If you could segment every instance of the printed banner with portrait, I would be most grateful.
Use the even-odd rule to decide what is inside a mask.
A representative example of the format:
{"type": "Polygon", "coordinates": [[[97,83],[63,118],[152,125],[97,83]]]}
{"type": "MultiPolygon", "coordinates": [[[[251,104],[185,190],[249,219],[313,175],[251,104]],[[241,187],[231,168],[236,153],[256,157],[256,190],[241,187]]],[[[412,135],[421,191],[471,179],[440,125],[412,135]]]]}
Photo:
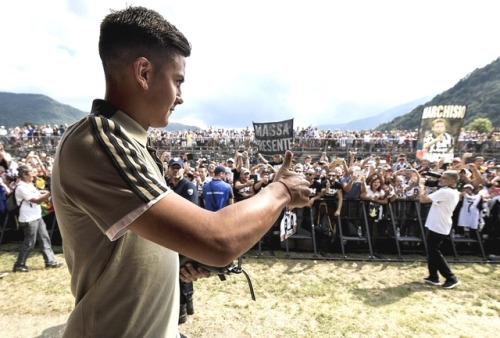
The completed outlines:
{"type": "Polygon", "coordinates": [[[255,135],[255,141],[258,147],[260,153],[265,155],[282,154],[287,150],[292,149],[293,139],[293,119],[276,122],[258,123],[253,123],[255,135]]]}
{"type": "Polygon", "coordinates": [[[425,107],[422,114],[417,143],[417,151],[416,155],[419,160],[425,159],[435,164],[441,160],[445,163],[451,163],[454,156],[454,151],[466,113],[466,105],[437,105],[425,107]]]}

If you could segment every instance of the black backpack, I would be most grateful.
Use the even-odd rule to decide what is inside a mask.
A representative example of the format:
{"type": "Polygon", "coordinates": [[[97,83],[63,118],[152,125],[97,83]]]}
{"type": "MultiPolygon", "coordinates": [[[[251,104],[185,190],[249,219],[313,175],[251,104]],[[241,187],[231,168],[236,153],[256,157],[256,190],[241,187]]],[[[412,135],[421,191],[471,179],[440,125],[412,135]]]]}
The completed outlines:
{"type": "Polygon", "coordinates": [[[500,201],[498,200],[496,200],[490,209],[489,217],[496,221],[500,221],[500,201]]]}
{"type": "Polygon", "coordinates": [[[17,219],[19,215],[20,205],[21,205],[23,201],[18,205],[16,200],[15,193],[17,188],[17,184],[16,186],[11,194],[7,197],[6,202],[6,211],[9,213],[13,213],[16,218],[17,219]]]}

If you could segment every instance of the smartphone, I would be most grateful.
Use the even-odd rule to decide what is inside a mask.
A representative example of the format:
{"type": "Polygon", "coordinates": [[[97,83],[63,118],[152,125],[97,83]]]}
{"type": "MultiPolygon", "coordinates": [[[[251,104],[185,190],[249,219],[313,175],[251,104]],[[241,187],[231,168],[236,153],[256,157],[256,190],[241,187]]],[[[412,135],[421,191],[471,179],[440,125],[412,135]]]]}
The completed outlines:
{"type": "Polygon", "coordinates": [[[336,159],[334,162],[334,163],[336,166],[340,166],[343,165],[343,160],[341,159],[336,159]]]}
{"type": "Polygon", "coordinates": [[[250,174],[250,180],[254,180],[255,183],[257,180],[257,175],[256,174],[252,174],[251,176],[250,174]]]}
{"type": "Polygon", "coordinates": [[[353,172],[354,180],[355,181],[361,181],[362,177],[364,177],[364,171],[362,170],[356,170],[353,172]]]}

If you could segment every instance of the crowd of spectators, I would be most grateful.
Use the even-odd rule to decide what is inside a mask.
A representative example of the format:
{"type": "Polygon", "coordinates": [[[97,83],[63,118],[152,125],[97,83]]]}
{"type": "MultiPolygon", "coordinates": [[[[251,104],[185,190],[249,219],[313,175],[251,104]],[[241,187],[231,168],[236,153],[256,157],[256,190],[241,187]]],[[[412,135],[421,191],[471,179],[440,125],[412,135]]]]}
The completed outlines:
{"type": "MultiPolygon", "coordinates": [[[[294,145],[295,150],[303,149],[344,150],[358,149],[368,151],[382,150],[392,152],[415,152],[418,135],[418,130],[392,130],[388,131],[366,130],[361,131],[353,130],[321,130],[317,127],[309,126],[307,127],[295,127],[294,132],[294,145]]],[[[253,126],[242,128],[223,128],[211,127],[203,129],[187,129],[175,131],[170,131],[159,129],[153,129],[149,131],[150,142],[153,147],[159,150],[177,150],[198,148],[203,149],[230,149],[242,146],[250,148],[255,146],[253,126]]],[[[65,131],[67,125],[47,125],[37,126],[29,125],[11,128],[0,127],[0,139],[7,147],[18,149],[42,149],[48,153],[57,146],[59,138],[65,131]]],[[[489,148],[497,148],[500,152],[500,134],[496,132],[488,133],[481,133],[463,130],[459,136],[456,151],[480,151],[483,144],[489,142],[489,148]]]]}
{"type": "MultiPolygon", "coordinates": [[[[462,192],[467,185],[469,195],[481,195],[484,211],[481,216],[487,216],[496,201],[500,201],[500,179],[494,158],[487,158],[471,153],[464,153],[449,163],[432,163],[410,159],[406,154],[413,150],[418,136],[416,131],[395,131],[389,132],[367,131],[321,131],[316,128],[296,128],[296,144],[324,150],[319,157],[304,155],[297,159],[293,169],[309,178],[311,186],[311,211],[314,215],[319,199],[329,195],[334,202],[331,209],[338,215],[341,211],[342,201],[348,199],[358,199],[381,205],[400,200],[417,200],[423,182],[418,182],[410,169],[417,169],[425,181],[426,189],[434,189],[431,184],[434,177],[448,168],[456,170],[460,177],[458,188],[462,192]],[[345,144],[344,152],[335,152],[345,144]],[[373,148],[380,144],[382,152],[373,148]],[[434,176],[426,176],[429,172],[434,176]]],[[[225,180],[231,185],[235,202],[248,198],[256,194],[272,181],[273,173],[281,166],[282,159],[279,153],[272,157],[261,156],[253,145],[253,130],[249,127],[241,129],[208,128],[204,130],[162,131],[155,129],[149,132],[151,144],[162,152],[161,159],[166,166],[175,150],[175,156],[182,156],[185,164],[184,175],[196,185],[203,206],[203,186],[213,178],[215,167],[226,167],[225,180]],[[201,145],[208,147],[225,147],[233,151],[225,158],[210,157],[210,151],[193,156],[189,149],[201,145]],[[162,149],[174,149],[169,152],[162,149]]],[[[2,143],[0,154],[1,185],[7,196],[12,189],[16,176],[16,167],[27,163],[37,169],[40,182],[49,188],[52,163],[52,154],[57,146],[58,137],[64,133],[65,126],[47,126],[37,127],[30,126],[8,130],[1,128],[2,143]],[[16,157],[8,153],[3,145],[12,147],[12,142],[38,143],[44,146],[41,151],[30,150],[34,144],[28,147],[28,156],[16,157]]],[[[465,141],[487,136],[465,132],[459,137],[465,141]]],[[[383,212],[383,208],[376,208],[377,218],[383,212]]]]}
{"type": "MultiPolygon", "coordinates": [[[[310,182],[310,207],[298,211],[299,227],[311,231],[312,223],[316,223],[318,209],[320,202],[328,198],[332,219],[349,211],[342,208],[343,202],[347,200],[364,201],[372,206],[369,210],[371,219],[383,219],[384,205],[400,201],[418,201],[420,189],[426,189],[429,194],[437,189],[437,177],[446,170],[455,170],[459,176],[457,190],[469,200],[474,196],[479,196],[482,211],[478,215],[479,231],[485,226],[484,218],[497,217],[499,225],[498,206],[500,202],[500,168],[493,160],[467,153],[453,159],[453,163],[430,163],[426,160],[410,162],[405,153],[399,153],[392,161],[389,157],[382,158],[375,153],[362,157],[352,150],[346,158],[329,157],[324,154],[317,158],[308,155],[294,163],[293,170],[304,174],[306,179],[310,182]],[[489,215],[493,209],[496,215],[489,215]]],[[[248,153],[242,145],[233,156],[225,160],[215,161],[202,158],[195,161],[188,152],[183,155],[185,176],[194,182],[198,188],[200,199],[203,199],[203,186],[213,178],[215,168],[226,167],[225,181],[232,186],[235,202],[252,197],[272,181],[273,173],[281,166],[282,159],[279,153],[269,158],[258,153],[256,163],[252,163],[248,153]]],[[[162,154],[162,160],[167,161],[171,156],[168,151],[162,154]]],[[[466,234],[468,227],[462,225],[466,234]]],[[[463,204],[459,204],[457,214],[463,204]]]]}

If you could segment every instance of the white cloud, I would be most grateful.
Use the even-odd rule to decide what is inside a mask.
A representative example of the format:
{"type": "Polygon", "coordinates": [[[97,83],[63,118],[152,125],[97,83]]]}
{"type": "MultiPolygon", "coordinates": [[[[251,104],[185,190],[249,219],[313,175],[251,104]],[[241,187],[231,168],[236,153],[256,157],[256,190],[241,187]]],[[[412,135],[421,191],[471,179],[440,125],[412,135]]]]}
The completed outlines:
{"type": "Polygon", "coordinates": [[[347,122],[422,97],[436,94],[448,89],[468,73],[493,61],[500,55],[500,45],[496,40],[500,26],[495,3],[491,1],[397,1],[393,0],[323,1],[207,1],[197,0],[177,2],[166,5],[164,1],[42,1],[28,0],[4,3],[0,15],[1,42],[3,51],[0,55],[0,91],[40,93],[45,94],[63,103],[88,111],[92,99],[104,96],[104,81],[97,49],[100,22],[111,9],[122,9],[126,4],[143,5],[157,10],[182,31],[194,46],[187,65],[186,82],[183,87],[185,104],[176,110],[173,121],[205,121],[204,125],[214,125],[238,127],[256,121],[294,117],[297,125],[347,122]]]}

